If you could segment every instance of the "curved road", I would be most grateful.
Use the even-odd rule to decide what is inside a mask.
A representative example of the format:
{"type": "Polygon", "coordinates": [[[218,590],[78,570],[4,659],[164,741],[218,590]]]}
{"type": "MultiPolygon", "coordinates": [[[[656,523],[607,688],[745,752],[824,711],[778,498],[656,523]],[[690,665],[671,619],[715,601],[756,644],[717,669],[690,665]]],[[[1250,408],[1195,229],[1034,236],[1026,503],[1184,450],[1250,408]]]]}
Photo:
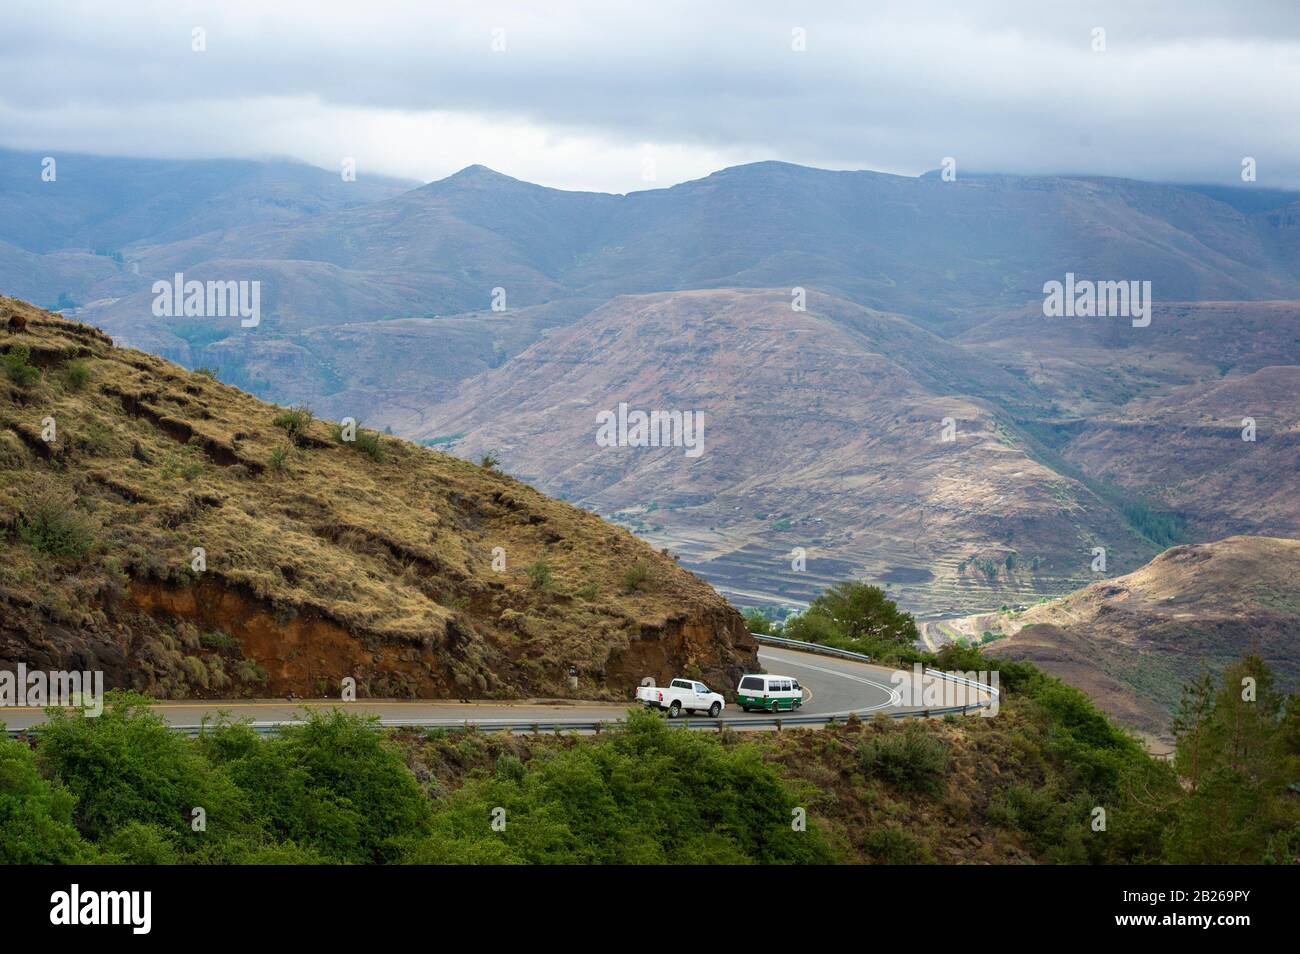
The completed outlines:
{"type": "MultiPolygon", "coordinates": [[[[538,703],[360,700],[354,703],[326,700],[299,700],[162,702],[151,707],[174,726],[198,726],[205,717],[224,712],[234,719],[250,719],[255,725],[294,721],[307,708],[344,706],[353,711],[379,716],[386,723],[416,722],[451,725],[498,720],[551,722],[556,720],[613,721],[621,719],[631,703],[538,703]]],[[[801,715],[846,716],[850,713],[917,711],[923,707],[903,705],[889,677],[894,670],[855,661],[763,645],[757,655],[768,673],[793,676],[806,690],[801,715]]],[[[44,710],[29,708],[0,708],[0,720],[12,731],[45,722],[44,710]]],[[[720,718],[741,727],[746,720],[771,719],[762,713],[746,713],[729,704],[720,718]]],[[[702,713],[693,720],[709,720],[702,713]]]]}

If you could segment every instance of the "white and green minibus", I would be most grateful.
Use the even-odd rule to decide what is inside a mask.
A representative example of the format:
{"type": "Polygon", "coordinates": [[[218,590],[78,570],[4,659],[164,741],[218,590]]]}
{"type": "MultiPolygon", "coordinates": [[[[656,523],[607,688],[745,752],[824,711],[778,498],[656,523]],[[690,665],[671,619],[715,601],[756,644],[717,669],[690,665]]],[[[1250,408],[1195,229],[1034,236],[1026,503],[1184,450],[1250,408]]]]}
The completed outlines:
{"type": "Polygon", "coordinates": [[[755,709],[773,712],[784,710],[792,710],[801,707],[803,699],[803,692],[797,680],[790,676],[753,674],[742,676],[737,692],[737,702],[746,713],[755,709]]]}

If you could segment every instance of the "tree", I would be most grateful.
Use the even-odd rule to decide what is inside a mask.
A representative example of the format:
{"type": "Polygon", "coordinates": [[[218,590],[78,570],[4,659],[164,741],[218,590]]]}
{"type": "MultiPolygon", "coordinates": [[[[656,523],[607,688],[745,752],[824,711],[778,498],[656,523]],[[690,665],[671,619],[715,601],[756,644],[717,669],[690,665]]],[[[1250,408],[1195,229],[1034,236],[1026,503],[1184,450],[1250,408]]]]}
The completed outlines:
{"type": "Polygon", "coordinates": [[[71,822],[76,798],[60,784],[46,780],[39,775],[35,756],[27,745],[0,736],[0,864],[69,864],[93,860],[94,851],[83,842],[79,833],[71,822]]]}
{"type": "Polygon", "coordinates": [[[1203,743],[1209,719],[1214,707],[1214,680],[1208,671],[1203,667],[1197,679],[1183,687],[1181,698],[1171,723],[1171,728],[1177,744],[1175,760],[1179,774],[1188,779],[1191,789],[1195,790],[1199,781],[1203,743]]]}
{"type": "Polygon", "coordinates": [[[1300,816],[1288,787],[1294,780],[1296,760],[1287,756],[1293,744],[1295,702],[1285,700],[1275,688],[1273,674],[1258,656],[1251,655],[1225,669],[1221,686],[1213,692],[1213,683],[1203,678],[1194,684],[1176,718],[1175,729],[1179,737],[1178,769],[1190,773],[1195,752],[1195,784],[1178,807],[1174,823],[1165,832],[1166,861],[1188,864],[1223,864],[1253,862],[1269,853],[1289,855],[1291,840],[1300,824],[1300,816]],[[1205,711],[1205,695],[1209,694],[1209,709],[1205,711]]]}
{"type": "Polygon", "coordinates": [[[920,637],[912,615],[901,611],[880,587],[860,582],[842,582],[834,585],[814,600],[807,611],[786,624],[786,634],[792,638],[825,643],[828,637],[835,637],[865,646],[882,643],[909,647],[920,637]]]}

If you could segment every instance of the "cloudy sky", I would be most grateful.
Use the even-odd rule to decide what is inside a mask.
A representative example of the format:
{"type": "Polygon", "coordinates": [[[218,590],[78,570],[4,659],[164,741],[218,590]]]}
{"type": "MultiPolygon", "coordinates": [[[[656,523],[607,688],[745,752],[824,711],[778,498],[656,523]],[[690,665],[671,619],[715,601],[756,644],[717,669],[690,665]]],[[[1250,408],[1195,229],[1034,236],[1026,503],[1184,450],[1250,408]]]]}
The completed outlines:
{"type": "Polygon", "coordinates": [[[431,180],[476,162],[546,186],[624,192],[696,178],[726,165],[771,158],[831,168],[919,174],[951,155],[960,171],[1091,173],[1183,182],[1239,182],[1243,156],[1257,159],[1259,185],[1300,188],[1300,4],[1293,0],[933,0],[774,3],[766,0],[554,0],[495,4],[488,0],[223,0],[211,2],[176,0],[5,0],[0,10],[0,147],[160,157],[290,156],[331,168],[354,156],[359,174],[382,173],[431,180]],[[195,29],[202,30],[206,50],[196,52],[195,29]]]}

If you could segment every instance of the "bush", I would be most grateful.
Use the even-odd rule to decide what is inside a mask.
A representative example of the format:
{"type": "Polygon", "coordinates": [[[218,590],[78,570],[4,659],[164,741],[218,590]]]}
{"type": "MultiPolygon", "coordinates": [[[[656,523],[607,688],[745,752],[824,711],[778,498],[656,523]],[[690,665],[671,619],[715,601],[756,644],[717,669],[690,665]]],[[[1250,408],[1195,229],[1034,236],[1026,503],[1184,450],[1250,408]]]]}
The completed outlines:
{"type": "Polygon", "coordinates": [[[43,779],[38,772],[36,756],[25,744],[0,736],[0,864],[68,864],[91,860],[94,852],[82,840],[72,821],[76,799],[63,785],[43,779]]]}
{"type": "Polygon", "coordinates": [[[296,441],[310,426],[314,418],[312,413],[306,406],[300,405],[282,412],[273,418],[272,424],[285,430],[291,439],[296,441]]]}
{"type": "Polygon", "coordinates": [[[9,351],[0,356],[0,368],[15,384],[24,389],[32,388],[39,382],[41,374],[39,369],[30,364],[30,349],[25,346],[18,345],[12,347],[9,351]]]}
{"type": "Polygon", "coordinates": [[[568,863],[593,864],[824,863],[835,859],[817,827],[810,823],[803,833],[791,829],[792,810],[800,803],[755,746],[728,747],[695,733],[670,729],[662,718],[650,712],[632,711],[626,724],[602,737],[531,760],[520,768],[510,759],[500,760],[493,776],[474,780],[440,801],[433,822],[433,836],[416,846],[406,860],[421,862],[568,863]],[[506,829],[494,832],[488,823],[495,808],[505,808],[506,829]]]}
{"type": "Polygon", "coordinates": [[[247,792],[277,839],[287,840],[337,862],[372,863],[399,860],[404,844],[424,837],[430,832],[430,806],[412,772],[368,720],[336,710],[328,712],[313,711],[304,725],[284,728],[277,738],[249,744],[246,737],[234,739],[233,751],[241,753],[228,764],[231,777],[247,792]]]}
{"type": "Polygon", "coordinates": [[[19,539],[34,549],[58,558],[82,559],[94,548],[95,536],[90,521],[77,510],[70,499],[54,496],[46,496],[38,499],[17,517],[16,531],[19,539]]]}
{"type": "Polygon", "coordinates": [[[942,791],[942,784],[949,762],[947,745],[929,733],[924,725],[916,721],[909,721],[901,730],[892,728],[861,743],[858,750],[859,763],[865,774],[888,782],[900,788],[936,795],[942,791]]]}
{"type": "Polygon", "coordinates": [[[182,859],[176,833],[159,825],[133,821],[125,824],[104,840],[101,849],[105,855],[103,862],[117,864],[150,865],[175,865],[182,859]]]}
{"type": "Polygon", "coordinates": [[[268,457],[267,465],[269,470],[275,473],[284,473],[288,470],[289,448],[285,446],[278,446],[273,449],[268,457]]]}
{"type": "Polygon", "coordinates": [[[354,444],[356,449],[365,454],[376,462],[383,462],[386,457],[386,451],[377,432],[358,430],[354,444]]]}
{"type": "Polygon", "coordinates": [[[91,377],[91,370],[88,362],[84,360],[77,360],[69,363],[66,370],[66,380],[69,388],[74,391],[81,391],[88,384],[91,377]]]}
{"type": "Polygon", "coordinates": [[[236,665],[235,678],[242,683],[265,683],[270,679],[264,668],[253,660],[243,659],[236,665]]]}
{"type": "Polygon", "coordinates": [[[650,578],[650,569],[643,561],[638,561],[624,571],[622,582],[625,592],[631,593],[644,589],[650,578]]]}
{"type": "Polygon", "coordinates": [[[193,686],[208,688],[209,684],[209,671],[201,658],[191,655],[182,659],[181,668],[188,682],[193,686]]]}
{"type": "Polygon", "coordinates": [[[195,807],[204,807],[211,827],[219,823],[226,832],[251,832],[256,830],[249,802],[224,773],[213,767],[185,737],[172,731],[158,714],[150,712],[143,697],[117,691],[109,693],[104,713],[90,719],[79,711],[50,710],[50,718],[38,740],[37,751],[40,764],[76,797],[75,823],[87,838],[105,840],[132,822],[155,826],[182,838],[190,837],[189,812],[195,807]]]}
{"type": "Polygon", "coordinates": [[[353,440],[344,440],[343,427],[336,425],[331,429],[335,440],[348,445],[370,457],[373,461],[382,462],[386,457],[386,451],[378,433],[374,431],[365,431],[357,424],[353,440]]]}
{"type": "Polygon", "coordinates": [[[492,470],[499,469],[500,461],[499,457],[495,451],[489,451],[481,456],[480,461],[480,465],[483,469],[492,470]]]}
{"type": "Polygon", "coordinates": [[[535,589],[550,590],[553,586],[553,576],[551,568],[544,558],[540,558],[527,566],[525,571],[535,589]]]}
{"type": "Polygon", "coordinates": [[[863,847],[875,863],[893,865],[932,863],[933,857],[928,847],[901,828],[891,827],[870,829],[863,837],[863,847]]]}
{"type": "Polygon", "coordinates": [[[222,630],[215,630],[201,634],[199,638],[200,646],[212,650],[231,650],[238,649],[240,645],[237,640],[222,630]]]}

